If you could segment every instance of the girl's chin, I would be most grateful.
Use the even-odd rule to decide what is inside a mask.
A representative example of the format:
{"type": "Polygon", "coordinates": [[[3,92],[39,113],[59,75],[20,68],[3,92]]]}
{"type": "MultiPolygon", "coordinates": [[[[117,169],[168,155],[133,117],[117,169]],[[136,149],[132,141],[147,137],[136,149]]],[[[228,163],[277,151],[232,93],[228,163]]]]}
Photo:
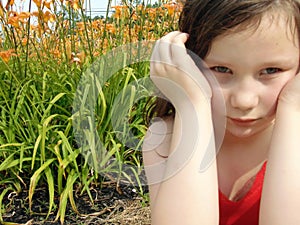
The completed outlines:
{"type": "Polygon", "coordinates": [[[247,138],[258,135],[263,133],[265,131],[270,129],[267,128],[272,128],[273,123],[267,123],[269,124],[265,124],[265,126],[244,127],[237,127],[227,126],[226,131],[226,135],[228,135],[237,138],[247,138]]]}
{"type": "Polygon", "coordinates": [[[228,130],[226,131],[227,135],[232,136],[236,138],[247,138],[252,136],[256,134],[258,132],[253,132],[253,131],[249,129],[249,130],[242,131],[232,130],[228,130]]]}
{"type": "Polygon", "coordinates": [[[235,131],[231,131],[229,130],[225,133],[227,133],[227,135],[237,138],[248,138],[255,135],[256,133],[257,132],[247,131],[241,132],[235,131]]]}

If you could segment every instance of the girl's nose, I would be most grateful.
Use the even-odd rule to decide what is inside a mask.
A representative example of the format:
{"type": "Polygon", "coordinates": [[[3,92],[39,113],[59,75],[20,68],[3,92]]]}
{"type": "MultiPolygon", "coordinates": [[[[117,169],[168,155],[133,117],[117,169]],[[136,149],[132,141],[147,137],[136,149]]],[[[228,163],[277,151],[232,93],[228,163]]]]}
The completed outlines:
{"type": "Polygon", "coordinates": [[[254,108],[258,105],[259,101],[259,96],[257,86],[253,83],[255,82],[251,82],[247,81],[249,82],[243,82],[236,84],[234,88],[231,91],[230,102],[232,107],[238,109],[245,111],[248,111],[254,108]]]}

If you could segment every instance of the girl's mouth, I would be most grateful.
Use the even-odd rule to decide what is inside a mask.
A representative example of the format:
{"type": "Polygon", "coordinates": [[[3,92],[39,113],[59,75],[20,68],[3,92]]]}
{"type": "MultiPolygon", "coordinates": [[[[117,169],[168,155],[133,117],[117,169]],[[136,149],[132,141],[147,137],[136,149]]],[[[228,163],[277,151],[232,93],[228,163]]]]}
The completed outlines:
{"type": "Polygon", "coordinates": [[[247,119],[233,118],[229,118],[231,117],[227,118],[233,123],[240,126],[250,126],[254,124],[258,119],[247,119]]]}

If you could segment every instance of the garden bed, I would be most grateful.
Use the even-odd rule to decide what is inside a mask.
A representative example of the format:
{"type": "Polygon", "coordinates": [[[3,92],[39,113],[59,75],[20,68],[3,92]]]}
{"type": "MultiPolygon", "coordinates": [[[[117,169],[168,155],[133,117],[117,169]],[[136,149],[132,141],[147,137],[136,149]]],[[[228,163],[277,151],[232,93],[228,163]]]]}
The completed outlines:
{"type": "MultiPolygon", "coordinates": [[[[76,190],[74,196],[77,208],[80,214],[76,214],[69,204],[66,213],[64,224],[80,224],[84,225],[113,224],[119,224],[150,225],[150,210],[147,202],[142,197],[137,194],[136,189],[131,186],[122,186],[117,189],[115,184],[110,184],[109,186],[98,188],[92,188],[91,191],[94,203],[92,204],[87,194],[80,195],[76,190]]],[[[59,225],[62,223],[56,220],[56,212],[52,213],[46,220],[48,201],[48,195],[46,187],[44,188],[36,189],[32,210],[34,213],[30,216],[28,198],[28,191],[23,191],[19,194],[13,193],[6,195],[3,201],[7,205],[7,209],[3,216],[4,223],[13,222],[17,224],[36,225],[44,224],[45,225],[59,225]]],[[[56,199],[56,203],[58,203],[58,199],[56,199]]]]}

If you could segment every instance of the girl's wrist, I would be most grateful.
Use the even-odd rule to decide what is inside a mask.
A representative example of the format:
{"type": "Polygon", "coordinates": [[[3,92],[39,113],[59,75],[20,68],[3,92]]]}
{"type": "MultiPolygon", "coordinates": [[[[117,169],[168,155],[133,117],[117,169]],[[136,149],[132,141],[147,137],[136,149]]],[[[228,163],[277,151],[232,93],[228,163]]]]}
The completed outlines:
{"type": "Polygon", "coordinates": [[[205,118],[207,119],[211,119],[212,112],[211,108],[211,104],[208,102],[204,102],[198,103],[200,102],[192,103],[194,102],[190,102],[188,103],[183,103],[179,105],[178,104],[176,108],[175,106],[176,113],[178,113],[185,118],[185,117],[188,119],[195,115],[197,117],[205,118]]]}
{"type": "Polygon", "coordinates": [[[278,104],[276,114],[276,123],[279,121],[281,121],[281,125],[283,123],[289,126],[288,124],[300,127],[300,107],[297,107],[296,105],[284,102],[278,102],[278,104]]]}
{"type": "Polygon", "coordinates": [[[297,102],[296,101],[294,102],[289,101],[289,102],[282,100],[279,99],[277,107],[277,115],[278,113],[283,114],[290,114],[288,115],[295,114],[299,114],[300,116],[300,104],[297,102]]]}

